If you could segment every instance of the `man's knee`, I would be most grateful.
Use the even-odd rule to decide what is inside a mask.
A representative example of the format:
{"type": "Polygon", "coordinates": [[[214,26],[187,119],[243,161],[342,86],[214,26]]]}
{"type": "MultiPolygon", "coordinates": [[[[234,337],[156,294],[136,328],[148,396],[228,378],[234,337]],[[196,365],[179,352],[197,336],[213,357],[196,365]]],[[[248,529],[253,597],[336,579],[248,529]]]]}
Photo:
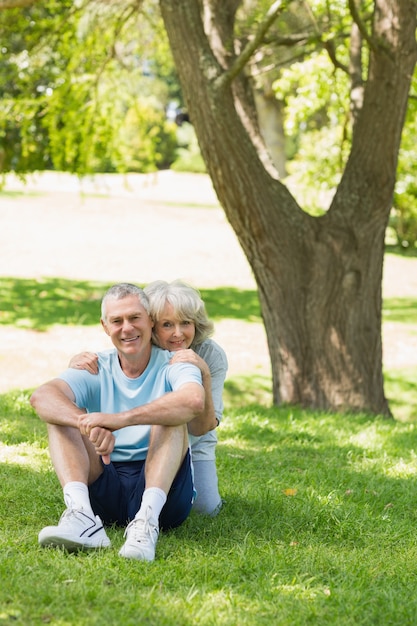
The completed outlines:
{"type": "Polygon", "coordinates": [[[172,444],[179,443],[183,444],[185,440],[188,442],[187,426],[184,424],[176,426],[154,425],[151,427],[150,442],[150,447],[155,446],[172,443],[172,444]]]}

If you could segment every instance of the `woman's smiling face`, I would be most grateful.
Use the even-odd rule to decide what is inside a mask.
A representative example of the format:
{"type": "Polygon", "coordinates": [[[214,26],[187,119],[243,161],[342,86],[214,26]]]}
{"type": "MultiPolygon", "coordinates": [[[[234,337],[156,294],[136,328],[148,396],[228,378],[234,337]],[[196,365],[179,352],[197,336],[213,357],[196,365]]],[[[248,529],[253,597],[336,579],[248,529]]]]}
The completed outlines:
{"type": "Polygon", "coordinates": [[[154,333],[160,347],[166,350],[175,351],[189,348],[193,341],[195,334],[195,325],[193,321],[188,319],[178,319],[174,313],[173,306],[167,302],[158,321],[154,324],[154,333]]]}

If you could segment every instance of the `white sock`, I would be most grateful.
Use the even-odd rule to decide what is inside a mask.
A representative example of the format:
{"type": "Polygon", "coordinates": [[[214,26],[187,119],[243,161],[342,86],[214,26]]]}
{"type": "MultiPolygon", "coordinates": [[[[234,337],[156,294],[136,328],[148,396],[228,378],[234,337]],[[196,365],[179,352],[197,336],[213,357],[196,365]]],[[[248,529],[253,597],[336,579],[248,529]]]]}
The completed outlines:
{"type": "Polygon", "coordinates": [[[90,514],[95,518],[91,505],[89,495],[88,486],[81,482],[73,481],[66,484],[63,490],[64,496],[64,500],[68,508],[75,509],[83,509],[85,513],[90,514]]]}
{"type": "Polygon", "coordinates": [[[152,517],[156,523],[157,522],[162,509],[167,499],[167,495],[165,493],[162,489],[155,487],[145,489],[143,494],[141,506],[135,518],[143,517],[147,507],[151,507],[152,511],[152,517]]]}

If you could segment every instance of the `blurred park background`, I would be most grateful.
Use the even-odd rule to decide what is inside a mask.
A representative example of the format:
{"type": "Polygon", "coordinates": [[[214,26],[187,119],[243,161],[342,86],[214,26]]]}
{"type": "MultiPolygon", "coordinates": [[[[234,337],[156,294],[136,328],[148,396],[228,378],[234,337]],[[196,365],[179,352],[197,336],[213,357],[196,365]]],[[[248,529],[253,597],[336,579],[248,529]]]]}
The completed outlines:
{"type": "MultiPolygon", "coordinates": [[[[24,183],[10,174],[0,198],[1,229],[0,234],[0,282],[2,297],[0,317],[0,391],[31,388],[58,374],[66,366],[71,355],[83,350],[96,350],[111,347],[99,323],[99,302],[105,288],[113,282],[131,281],[142,285],[159,278],[170,280],[180,277],[199,289],[215,322],[215,338],[227,351],[230,366],[228,378],[235,381],[233,403],[255,400],[270,403],[270,364],[264,327],[261,320],[255,282],[246,259],[217,199],[208,175],[165,171],[150,174],[98,174],[80,178],[67,173],[46,172],[30,175],[24,183]]],[[[384,304],[384,364],[387,371],[400,373],[417,367],[417,258],[400,250],[386,253],[383,284],[384,304]]],[[[415,402],[408,412],[409,417],[417,412],[415,402]]]]}

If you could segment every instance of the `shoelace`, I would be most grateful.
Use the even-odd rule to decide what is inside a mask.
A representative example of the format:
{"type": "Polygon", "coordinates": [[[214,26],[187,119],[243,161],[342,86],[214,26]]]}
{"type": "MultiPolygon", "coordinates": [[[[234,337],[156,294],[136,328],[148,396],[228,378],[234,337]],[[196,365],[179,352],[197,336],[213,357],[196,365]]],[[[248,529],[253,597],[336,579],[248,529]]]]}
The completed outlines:
{"type": "Polygon", "coordinates": [[[78,513],[82,512],[78,509],[68,508],[62,513],[60,521],[62,521],[67,518],[69,519],[72,517],[77,517],[77,513],[78,513]]]}
{"type": "Polygon", "coordinates": [[[131,521],[126,528],[124,535],[125,537],[129,534],[133,540],[138,543],[148,544],[152,542],[152,535],[153,531],[157,532],[157,528],[150,525],[150,509],[148,509],[145,515],[145,519],[139,518],[131,521]]]}
{"type": "Polygon", "coordinates": [[[63,521],[68,519],[68,520],[72,517],[74,517],[79,520],[85,521],[86,518],[91,521],[94,522],[96,521],[88,515],[81,509],[67,508],[62,514],[60,519],[60,523],[63,521]]]}

